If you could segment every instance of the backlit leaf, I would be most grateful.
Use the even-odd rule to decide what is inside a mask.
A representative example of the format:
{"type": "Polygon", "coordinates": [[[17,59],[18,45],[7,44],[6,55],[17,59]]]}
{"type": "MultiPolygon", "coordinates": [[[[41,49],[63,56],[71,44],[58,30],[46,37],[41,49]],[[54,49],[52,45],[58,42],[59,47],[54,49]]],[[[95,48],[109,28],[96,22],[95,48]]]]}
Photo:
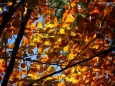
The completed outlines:
{"type": "Polygon", "coordinates": [[[50,58],[47,57],[43,57],[45,58],[41,58],[41,62],[45,62],[50,58]]]}
{"type": "Polygon", "coordinates": [[[2,12],[2,7],[0,7],[0,12],[2,12]]]}
{"type": "Polygon", "coordinates": [[[55,67],[51,66],[48,68],[49,73],[51,73],[55,71],[56,70],[55,67]]]}
{"type": "Polygon", "coordinates": [[[57,18],[55,18],[54,21],[54,25],[56,28],[59,24],[57,18]]]}
{"type": "Polygon", "coordinates": [[[68,45],[63,48],[64,52],[67,52],[69,49],[69,45],[68,45]]]}
{"type": "Polygon", "coordinates": [[[65,34],[65,29],[64,28],[60,28],[60,34],[65,34]]]}
{"type": "Polygon", "coordinates": [[[98,49],[99,47],[98,43],[97,45],[95,45],[91,48],[95,49],[98,49]]]}
{"type": "Polygon", "coordinates": [[[38,21],[36,25],[37,27],[38,28],[42,28],[42,24],[39,20],[39,23],[38,21]]]}
{"type": "Polygon", "coordinates": [[[76,55],[77,54],[69,53],[68,60],[72,60],[76,55]]]}
{"type": "Polygon", "coordinates": [[[13,49],[14,45],[15,44],[9,44],[8,47],[9,49],[13,49]]]}

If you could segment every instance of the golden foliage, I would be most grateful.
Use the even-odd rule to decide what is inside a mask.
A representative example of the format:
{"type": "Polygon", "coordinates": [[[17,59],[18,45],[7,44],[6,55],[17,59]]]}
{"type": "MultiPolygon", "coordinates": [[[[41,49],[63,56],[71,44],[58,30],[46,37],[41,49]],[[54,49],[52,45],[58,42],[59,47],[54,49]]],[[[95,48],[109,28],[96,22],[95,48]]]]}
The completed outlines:
{"type": "MultiPolygon", "coordinates": [[[[11,59],[13,48],[16,47],[14,42],[22,26],[21,26],[26,19],[25,18],[28,9],[33,9],[30,18],[27,23],[25,29],[18,51],[15,58],[16,58],[13,71],[10,77],[9,82],[10,85],[15,84],[13,85],[21,86],[25,85],[26,86],[32,82],[34,82],[34,86],[86,86],[84,85],[91,86],[104,86],[113,85],[115,81],[114,75],[115,68],[114,66],[115,62],[114,51],[109,52],[109,50],[113,41],[114,36],[115,20],[115,12],[114,14],[115,9],[113,5],[115,3],[110,4],[104,2],[107,0],[94,0],[94,2],[91,0],[34,0],[27,1],[18,8],[15,11],[6,25],[5,28],[0,37],[0,80],[2,81],[8,65],[11,59]]],[[[0,4],[0,25],[3,24],[4,18],[9,10],[13,3],[8,1],[4,2],[6,7],[5,7],[0,4]]],[[[18,5],[20,1],[14,5],[14,9],[18,5]]]]}

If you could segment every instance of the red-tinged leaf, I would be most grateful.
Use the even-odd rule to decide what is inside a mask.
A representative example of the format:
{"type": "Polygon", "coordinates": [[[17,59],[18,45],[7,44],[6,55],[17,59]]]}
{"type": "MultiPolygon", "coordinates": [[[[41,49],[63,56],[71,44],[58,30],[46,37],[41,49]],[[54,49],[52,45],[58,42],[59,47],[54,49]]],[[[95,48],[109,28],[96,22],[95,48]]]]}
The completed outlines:
{"type": "Polygon", "coordinates": [[[90,12],[93,11],[94,7],[95,7],[94,3],[89,3],[88,5],[88,9],[90,12]]]}
{"type": "Polygon", "coordinates": [[[37,71],[41,73],[44,71],[43,66],[44,65],[41,65],[39,70],[37,71]]]}
{"type": "Polygon", "coordinates": [[[26,66],[26,63],[22,63],[21,66],[23,68],[27,67],[26,66]]]}
{"type": "Polygon", "coordinates": [[[100,11],[99,11],[98,7],[95,7],[93,11],[90,12],[90,14],[99,14],[100,11]]]}

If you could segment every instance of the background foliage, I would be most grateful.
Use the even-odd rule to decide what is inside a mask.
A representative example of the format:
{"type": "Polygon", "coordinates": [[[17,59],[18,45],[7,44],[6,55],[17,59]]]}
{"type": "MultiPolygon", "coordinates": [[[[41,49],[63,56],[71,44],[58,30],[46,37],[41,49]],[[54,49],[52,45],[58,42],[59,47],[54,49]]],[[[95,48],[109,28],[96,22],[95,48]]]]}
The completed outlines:
{"type": "Polygon", "coordinates": [[[12,85],[21,86],[23,85],[28,86],[60,86],[115,86],[115,5],[114,0],[0,0],[0,80],[1,86],[8,86],[12,85]]]}

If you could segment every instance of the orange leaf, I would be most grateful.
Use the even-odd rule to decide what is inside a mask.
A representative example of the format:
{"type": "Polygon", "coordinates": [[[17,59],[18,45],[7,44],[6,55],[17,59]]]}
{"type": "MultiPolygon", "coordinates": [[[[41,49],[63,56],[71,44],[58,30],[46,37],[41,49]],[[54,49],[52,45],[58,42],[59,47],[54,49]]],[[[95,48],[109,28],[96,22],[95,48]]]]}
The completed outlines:
{"type": "Polygon", "coordinates": [[[38,29],[39,28],[42,28],[42,24],[39,20],[36,25],[38,29]]]}
{"type": "Polygon", "coordinates": [[[14,44],[9,44],[8,47],[10,49],[12,49],[14,46],[14,44]]]}
{"type": "Polygon", "coordinates": [[[50,58],[47,57],[43,57],[45,58],[41,58],[41,62],[45,62],[50,58]]]}
{"type": "Polygon", "coordinates": [[[57,27],[59,24],[57,18],[55,18],[54,21],[54,27],[57,27]]]}

